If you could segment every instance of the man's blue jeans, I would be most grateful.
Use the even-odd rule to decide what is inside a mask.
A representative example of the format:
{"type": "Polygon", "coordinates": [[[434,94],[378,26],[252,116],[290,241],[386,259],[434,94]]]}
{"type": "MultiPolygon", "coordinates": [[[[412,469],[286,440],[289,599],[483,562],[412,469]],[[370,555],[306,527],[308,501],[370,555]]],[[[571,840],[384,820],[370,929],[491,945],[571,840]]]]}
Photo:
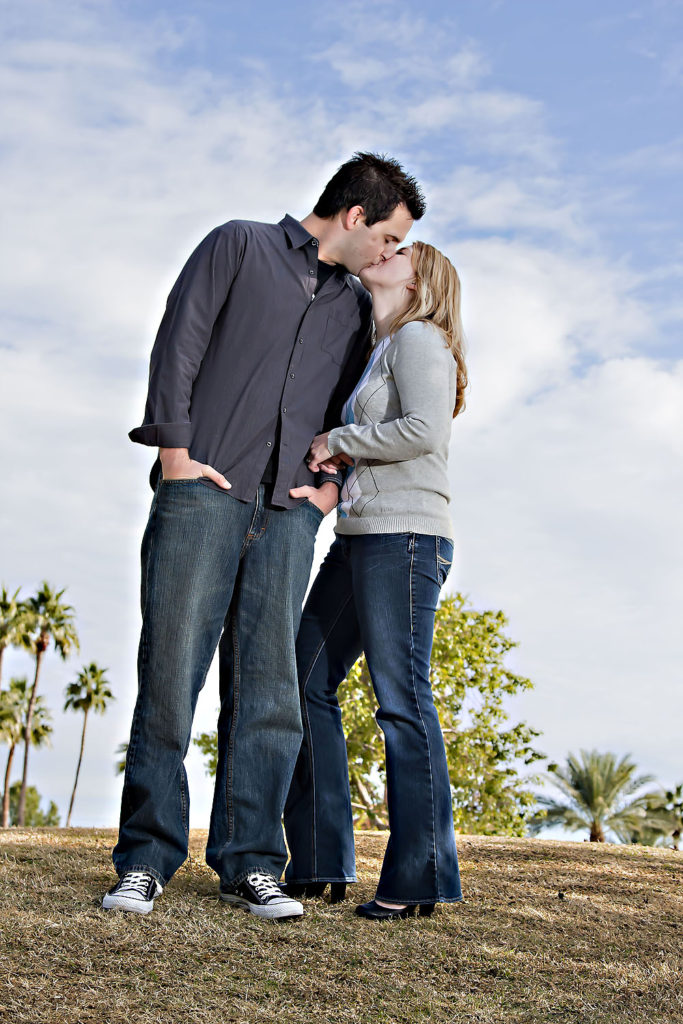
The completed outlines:
{"type": "Polygon", "coordinates": [[[317,576],[304,609],[296,647],[305,734],[285,808],[285,828],[291,855],[285,878],[292,881],[355,881],[353,819],[349,785],[347,753],[337,689],[363,650],[379,704],[376,719],[385,736],[388,807],[390,835],[377,890],[377,898],[406,904],[459,901],[461,892],[446,754],[429,678],[435,611],[452,559],[453,547],[449,539],[413,533],[337,536],[317,576]]]}
{"type": "Polygon", "coordinates": [[[323,513],[307,501],[293,509],[265,508],[262,485],[254,502],[246,504],[197,480],[167,480],[158,484],[142,546],[142,628],[138,660],[139,689],[127,755],[118,842],[112,856],[119,876],[129,869],[147,870],[164,886],[188,855],[189,797],[184,761],[189,745],[196,702],[220,639],[220,713],[218,725],[218,765],[206,858],[223,882],[234,881],[256,867],[280,876],[286,862],[281,816],[302,733],[295,656],[295,639],[311,568],[315,538],[323,513]]]}

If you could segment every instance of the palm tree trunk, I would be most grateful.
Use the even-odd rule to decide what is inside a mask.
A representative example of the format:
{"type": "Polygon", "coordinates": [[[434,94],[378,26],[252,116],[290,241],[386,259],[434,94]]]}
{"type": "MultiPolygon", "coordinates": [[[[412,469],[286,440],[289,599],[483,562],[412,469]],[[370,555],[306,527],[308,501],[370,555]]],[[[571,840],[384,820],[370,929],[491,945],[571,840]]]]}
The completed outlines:
{"type": "Polygon", "coordinates": [[[36,652],[36,667],[26,719],[24,734],[24,755],[22,780],[17,812],[17,824],[23,828],[25,821],[25,814],[28,768],[28,760],[31,736],[33,714],[36,701],[39,673],[44,649],[38,640],[36,652]]]}
{"type": "Polygon", "coordinates": [[[9,750],[4,780],[3,800],[2,809],[2,827],[6,829],[9,825],[10,795],[10,780],[11,770],[14,753],[16,748],[16,744],[12,744],[9,750]]]}
{"type": "Polygon", "coordinates": [[[605,842],[605,838],[601,823],[598,821],[594,820],[591,822],[590,839],[591,842],[605,842]]]}
{"type": "Polygon", "coordinates": [[[0,646],[0,689],[1,691],[2,671],[2,663],[5,647],[7,645],[4,645],[0,646]]]}
{"type": "Polygon", "coordinates": [[[69,806],[66,822],[66,827],[70,827],[71,816],[74,803],[77,785],[83,756],[88,711],[87,707],[84,711],[84,716],[79,756],[73,789],[69,806]]]}

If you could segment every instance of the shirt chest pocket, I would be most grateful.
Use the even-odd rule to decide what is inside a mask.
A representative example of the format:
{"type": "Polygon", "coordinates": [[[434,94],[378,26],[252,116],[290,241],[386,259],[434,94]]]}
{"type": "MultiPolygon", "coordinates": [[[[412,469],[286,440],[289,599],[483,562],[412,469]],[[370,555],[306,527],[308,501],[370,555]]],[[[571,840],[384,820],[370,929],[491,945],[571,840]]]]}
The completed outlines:
{"type": "Polygon", "coordinates": [[[330,313],[321,340],[321,347],[324,353],[336,364],[340,366],[344,363],[349,352],[351,341],[360,326],[359,318],[353,315],[347,316],[341,313],[330,313]]]}

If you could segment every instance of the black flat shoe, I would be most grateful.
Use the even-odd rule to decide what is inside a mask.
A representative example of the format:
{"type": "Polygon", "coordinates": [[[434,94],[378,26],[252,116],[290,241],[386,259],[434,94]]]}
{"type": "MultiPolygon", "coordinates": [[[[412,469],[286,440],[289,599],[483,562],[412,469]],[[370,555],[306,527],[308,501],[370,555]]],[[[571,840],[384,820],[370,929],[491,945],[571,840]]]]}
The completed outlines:
{"type": "Polygon", "coordinates": [[[367,903],[356,906],[355,914],[370,920],[388,920],[405,919],[415,915],[419,905],[420,916],[430,916],[433,912],[435,904],[429,904],[409,905],[402,909],[386,907],[379,905],[374,899],[367,903]]]}

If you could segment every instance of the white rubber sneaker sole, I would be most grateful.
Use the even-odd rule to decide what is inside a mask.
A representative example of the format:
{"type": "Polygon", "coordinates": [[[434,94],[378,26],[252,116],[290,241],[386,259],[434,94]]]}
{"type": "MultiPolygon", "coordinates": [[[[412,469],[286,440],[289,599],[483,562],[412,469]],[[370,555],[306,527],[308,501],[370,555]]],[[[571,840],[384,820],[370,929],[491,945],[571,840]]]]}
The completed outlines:
{"type": "Polygon", "coordinates": [[[116,895],[105,894],[102,903],[103,909],[119,909],[124,911],[133,912],[144,915],[148,914],[153,910],[154,904],[154,900],[146,901],[128,897],[116,895]]]}
{"type": "Polygon", "coordinates": [[[282,903],[270,904],[263,906],[256,905],[239,896],[220,892],[220,898],[225,902],[265,919],[282,919],[302,916],[304,912],[303,905],[297,901],[289,900],[282,903]]]}

